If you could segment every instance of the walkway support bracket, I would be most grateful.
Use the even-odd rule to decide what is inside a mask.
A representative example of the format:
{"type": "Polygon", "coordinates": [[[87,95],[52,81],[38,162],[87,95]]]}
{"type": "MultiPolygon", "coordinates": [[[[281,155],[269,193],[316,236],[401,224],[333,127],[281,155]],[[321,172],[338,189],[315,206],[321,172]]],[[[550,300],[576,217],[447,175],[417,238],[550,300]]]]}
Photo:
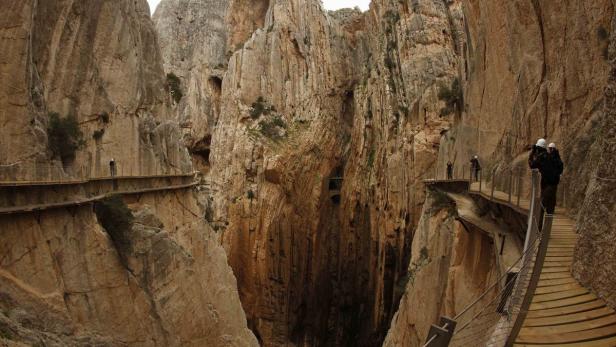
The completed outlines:
{"type": "Polygon", "coordinates": [[[448,347],[452,337],[455,330],[456,325],[456,321],[453,320],[447,317],[441,317],[438,325],[433,324],[430,328],[427,338],[426,342],[423,346],[436,347],[448,347]]]}

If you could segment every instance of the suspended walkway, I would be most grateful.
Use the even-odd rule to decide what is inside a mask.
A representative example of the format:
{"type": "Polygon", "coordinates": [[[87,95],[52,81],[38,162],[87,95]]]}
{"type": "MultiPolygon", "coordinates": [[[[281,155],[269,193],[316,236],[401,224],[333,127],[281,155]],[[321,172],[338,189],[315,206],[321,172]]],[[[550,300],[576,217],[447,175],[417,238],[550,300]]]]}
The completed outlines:
{"type": "MultiPolygon", "coordinates": [[[[533,171],[529,198],[523,198],[522,179],[511,174],[504,186],[507,193],[481,180],[470,184],[468,193],[510,208],[529,217],[524,252],[514,265],[454,318],[442,317],[439,323],[432,326],[423,347],[464,346],[616,346],[616,313],[601,299],[579,284],[571,273],[574,250],[577,238],[574,228],[575,222],[568,217],[564,209],[558,208],[553,215],[546,214],[540,231],[539,174],[533,171]]],[[[424,181],[445,190],[451,183],[465,180],[432,180],[424,181]]]]}
{"type": "Polygon", "coordinates": [[[187,189],[195,186],[199,183],[195,180],[195,173],[181,173],[176,174],[141,176],[100,177],[85,179],[54,181],[0,181],[0,216],[7,215],[28,213],[73,206],[79,206],[95,202],[112,195],[135,195],[174,190],[187,189]]]}

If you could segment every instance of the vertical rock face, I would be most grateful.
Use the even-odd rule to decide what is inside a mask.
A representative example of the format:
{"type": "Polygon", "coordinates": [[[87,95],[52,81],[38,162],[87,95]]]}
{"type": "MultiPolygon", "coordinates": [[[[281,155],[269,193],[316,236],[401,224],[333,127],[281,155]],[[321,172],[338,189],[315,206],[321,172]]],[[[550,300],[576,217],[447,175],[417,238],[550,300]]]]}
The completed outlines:
{"type": "Polygon", "coordinates": [[[57,178],[65,174],[78,175],[109,175],[106,163],[114,157],[121,173],[143,174],[160,173],[191,168],[186,151],[178,142],[179,132],[176,125],[170,121],[159,50],[146,1],[118,2],[23,1],[18,3],[2,3],[2,64],[0,74],[6,82],[0,101],[0,119],[3,125],[0,146],[4,149],[0,155],[1,173],[10,172],[9,178],[57,178]],[[84,135],[85,145],[77,153],[74,161],[50,164],[51,153],[47,147],[47,126],[51,112],[75,116],[84,135]]]}
{"type": "MultiPolygon", "coordinates": [[[[0,216],[0,340],[4,343],[62,346],[102,345],[121,346],[258,346],[257,340],[248,329],[237,291],[236,282],[221,245],[202,217],[204,213],[191,189],[134,195],[126,200],[136,217],[132,226],[121,229],[123,243],[116,242],[117,231],[88,205],[0,216]]],[[[170,98],[165,88],[161,57],[146,1],[53,1],[4,2],[0,4],[0,75],[5,82],[0,88],[0,159],[1,179],[56,180],[68,175],[86,177],[108,174],[106,162],[115,157],[119,174],[136,176],[190,171],[191,165],[170,106],[170,98]],[[86,142],[70,162],[53,161],[47,145],[49,112],[74,116],[86,142]],[[103,131],[102,137],[92,139],[93,130],[103,131]]]]}
{"type": "Polygon", "coordinates": [[[223,75],[228,61],[227,46],[229,28],[225,20],[229,5],[228,1],[180,0],[167,0],[160,3],[153,18],[158,31],[165,72],[174,74],[180,78],[184,96],[174,108],[183,133],[183,140],[193,155],[194,162],[203,172],[209,167],[209,157],[212,132],[220,113],[220,101],[223,75]]]}
{"type": "MultiPolygon", "coordinates": [[[[219,119],[212,131],[209,177],[210,223],[219,231],[238,281],[239,291],[251,327],[264,346],[292,345],[377,345],[381,341],[401,293],[395,285],[405,271],[410,251],[410,239],[423,203],[423,187],[420,181],[432,167],[437,155],[440,133],[448,127],[453,115],[441,114],[442,103],[437,96],[440,85],[450,85],[457,70],[456,45],[450,30],[461,15],[458,4],[448,7],[440,0],[409,4],[375,0],[367,13],[349,10],[325,13],[318,1],[265,1],[249,2],[237,0],[228,3],[226,50],[233,51],[223,78],[219,119]]],[[[194,1],[164,1],[156,15],[160,37],[169,37],[169,52],[207,50],[209,43],[191,42],[183,49],[183,36],[166,27],[170,7],[177,13],[194,1]]],[[[192,109],[193,128],[200,127],[209,115],[192,109]]],[[[193,9],[204,14],[207,0],[193,9]]],[[[204,85],[204,76],[194,75],[195,83],[204,85]]],[[[187,33],[200,30],[185,23],[187,33]]]]}
{"type": "Polygon", "coordinates": [[[197,217],[201,212],[191,191],[149,194],[127,201],[135,216],[131,230],[124,230],[124,244],[108,236],[113,231],[100,228],[115,217],[93,214],[89,207],[43,212],[36,217],[30,214],[0,219],[0,227],[4,235],[0,247],[2,258],[0,278],[1,298],[0,325],[12,340],[56,346],[102,343],[113,345],[148,346],[257,346],[257,341],[247,328],[237,292],[235,279],[227,263],[224,251],[209,228],[197,217]]]}
{"type": "Polygon", "coordinates": [[[448,159],[455,158],[457,167],[466,164],[470,155],[479,154],[486,172],[494,168],[503,171],[518,163],[524,166],[529,146],[542,136],[559,146],[565,165],[565,173],[559,189],[564,196],[571,215],[578,216],[578,228],[581,237],[576,254],[575,275],[584,283],[614,305],[614,268],[604,259],[614,259],[607,240],[613,238],[614,222],[605,211],[613,210],[614,200],[606,198],[613,190],[611,175],[607,173],[614,163],[609,155],[613,136],[611,120],[614,106],[609,101],[612,85],[608,81],[611,69],[609,45],[614,21],[614,1],[572,2],[553,3],[549,1],[497,1],[463,0],[465,40],[462,77],[465,87],[465,112],[443,139],[439,163],[442,168],[448,159]],[[598,223],[599,219],[608,223],[598,223]]]}
{"type": "Polygon", "coordinates": [[[575,252],[574,274],[582,283],[590,287],[614,307],[616,307],[616,254],[614,250],[614,240],[616,236],[616,200],[614,194],[616,187],[616,128],[616,50],[615,42],[616,27],[616,20],[612,18],[608,56],[610,63],[610,70],[603,103],[601,113],[587,125],[591,144],[587,161],[594,164],[583,170],[592,172],[586,190],[586,196],[579,210],[578,229],[580,240],[575,252]]]}

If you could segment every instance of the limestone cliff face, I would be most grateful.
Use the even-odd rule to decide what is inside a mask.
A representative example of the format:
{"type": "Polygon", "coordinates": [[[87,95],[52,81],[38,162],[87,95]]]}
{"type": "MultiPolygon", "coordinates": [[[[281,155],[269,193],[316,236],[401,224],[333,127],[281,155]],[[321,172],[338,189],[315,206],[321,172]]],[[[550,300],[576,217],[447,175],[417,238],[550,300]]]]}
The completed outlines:
{"type": "Polygon", "coordinates": [[[616,187],[616,178],[614,174],[616,170],[616,79],[616,49],[614,36],[616,32],[616,21],[612,18],[608,56],[610,63],[610,70],[607,85],[604,92],[604,100],[601,106],[601,111],[596,119],[591,120],[587,131],[591,144],[587,162],[593,161],[592,165],[588,165],[582,172],[591,172],[584,200],[581,204],[579,212],[578,227],[580,238],[575,254],[574,275],[584,284],[590,287],[614,307],[616,307],[616,276],[614,264],[616,264],[616,254],[613,241],[616,234],[616,214],[616,200],[614,194],[616,187]]]}
{"type": "Polygon", "coordinates": [[[225,20],[229,5],[228,1],[178,0],[166,0],[161,3],[153,17],[157,30],[166,73],[172,73],[180,78],[184,96],[177,105],[174,105],[174,111],[182,129],[184,141],[193,155],[194,162],[202,171],[206,171],[209,165],[209,155],[212,132],[220,113],[220,101],[223,75],[228,61],[227,44],[229,28],[225,20]]]}
{"type": "Polygon", "coordinates": [[[169,98],[164,87],[162,67],[155,33],[150,20],[146,1],[114,2],[80,1],[23,1],[18,3],[6,2],[2,4],[0,75],[5,82],[0,98],[0,119],[2,123],[0,165],[1,172],[10,179],[54,179],[65,175],[80,176],[109,175],[107,164],[113,157],[122,173],[143,174],[159,173],[190,169],[187,153],[178,140],[180,136],[177,125],[171,119],[168,109],[169,98]],[[56,112],[63,116],[75,116],[84,135],[85,144],[72,162],[49,161],[51,154],[47,146],[47,126],[50,112],[56,112]],[[98,131],[101,137],[93,136],[98,131]]]}
{"type": "Polygon", "coordinates": [[[2,312],[0,319],[4,339],[57,346],[103,343],[110,345],[149,346],[257,346],[256,340],[247,328],[237,292],[235,280],[225,256],[212,231],[198,217],[200,210],[191,190],[149,194],[127,200],[136,220],[131,231],[126,234],[129,246],[122,248],[110,238],[89,206],[0,218],[0,228],[4,234],[0,247],[2,257],[0,283],[2,312]]]}
{"type": "MultiPolygon", "coordinates": [[[[238,281],[240,294],[250,325],[264,345],[375,345],[381,341],[401,293],[395,289],[410,255],[410,237],[423,203],[423,187],[419,182],[432,167],[437,155],[440,133],[447,128],[453,116],[439,116],[442,103],[436,95],[441,84],[450,84],[457,71],[456,45],[449,30],[462,12],[437,0],[411,4],[375,1],[368,13],[346,10],[326,13],[317,1],[250,1],[230,1],[226,18],[228,25],[226,50],[232,52],[222,82],[220,114],[212,132],[209,174],[203,200],[210,203],[209,222],[219,231],[238,281]]],[[[168,1],[156,15],[161,37],[169,37],[169,52],[188,49],[194,52],[211,49],[209,43],[191,42],[183,49],[184,38],[166,26],[169,8],[179,13],[196,1],[168,1]]],[[[210,113],[193,110],[193,128],[201,127],[210,113]]],[[[190,34],[201,30],[183,22],[190,34]]],[[[205,85],[204,75],[193,77],[205,85]]],[[[178,63],[165,61],[166,67],[178,63]]]]}
{"type": "MultiPolygon", "coordinates": [[[[116,346],[258,346],[257,340],[248,329],[237,291],[236,282],[223,250],[214,233],[203,221],[204,210],[191,188],[164,192],[138,194],[125,199],[136,218],[132,228],[123,231],[127,248],[120,247],[89,205],[85,205],[12,215],[0,215],[0,343],[59,346],[105,345],[116,346]]],[[[0,88],[0,180],[55,180],[70,176],[78,178],[109,174],[107,162],[115,157],[119,174],[137,176],[191,171],[191,163],[170,105],[171,99],[165,88],[161,57],[146,1],[53,1],[6,2],[0,3],[0,75],[4,82],[0,88]],[[49,112],[75,116],[84,135],[85,144],[70,163],[52,160],[47,144],[49,112]],[[102,137],[92,138],[95,130],[104,131],[102,137]]],[[[81,189],[76,189],[75,197],[65,196],[66,200],[85,197],[81,189]]]]}
{"type": "Polygon", "coordinates": [[[612,137],[610,120],[613,106],[609,102],[610,53],[608,48],[614,20],[614,2],[609,0],[588,2],[519,1],[515,2],[499,1],[463,0],[465,42],[463,49],[461,77],[464,85],[465,111],[442,140],[439,164],[442,169],[447,160],[455,160],[458,167],[467,164],[471,155],[478,154],[486,172],[496,167],[500,172],[511,167],[510,163],[518,163],[524,168],[529,146],[542,136],[559,145],[565,165],[565,173],[559,189],[571,214],[579,220],[578,228],[581,236],[574,273],[587,285],[613,304],[613,267],[600,260],[613,255],[606,243],[612,233],[600,231],[613,229],[614,224],[605,213],[608,223],[601,227],[589,211],[613,210],[613,199],[603,200],[613,188],[611,181],[596,177],[611,178],[605,171],[613,163],[608,154],[612,137]]]}

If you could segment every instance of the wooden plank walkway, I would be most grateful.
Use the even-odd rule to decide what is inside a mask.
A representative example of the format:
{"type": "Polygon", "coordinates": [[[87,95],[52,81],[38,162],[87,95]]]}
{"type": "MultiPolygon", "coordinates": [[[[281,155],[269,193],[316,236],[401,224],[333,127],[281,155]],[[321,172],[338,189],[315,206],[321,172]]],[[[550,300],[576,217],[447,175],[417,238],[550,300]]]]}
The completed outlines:
{"type": "MultiPolygon", "coordinates": [[[[545,346],[580,347],[584,346],[605,347],[616,347],[616,312],[601,299],[584,287],[572,276],[571,272],[574,250],[578,237],[574,230],[575,222],[567,217],[564,210],[558,208],[555,214],[546,258],[541,274],[539,283],[523,326],[515,342],[515,346],[545,346]]],[[[513,208],[528,211],[529,201],[522,198],[518,207],[516,199],[512,199],[513,203],[509,203],[509,195],[495,190],[494,197],[496,202],[507,205],[513,208]]],[[[471,185],[472,194],[479,194],[489,199],[491,195],[491,188],[485,187],[479,192],[479,185],[475,183],[471,185]]]]}

